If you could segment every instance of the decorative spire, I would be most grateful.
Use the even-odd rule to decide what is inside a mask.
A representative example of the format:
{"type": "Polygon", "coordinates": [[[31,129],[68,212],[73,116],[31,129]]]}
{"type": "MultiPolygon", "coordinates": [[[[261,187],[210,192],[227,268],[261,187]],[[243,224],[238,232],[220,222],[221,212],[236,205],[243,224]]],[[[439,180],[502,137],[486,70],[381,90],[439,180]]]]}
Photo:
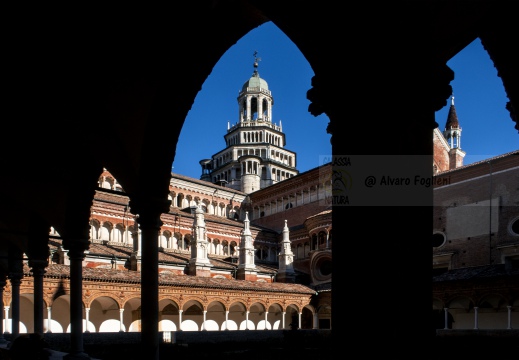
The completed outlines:
{"type": "Polygon", "coordinates": [[[282,233],[281,250],[278,256],[279,260],[279,268],[277,278],[279,282],[294,282],[294,278],[295,274],[293,266],[293,253],[291,248],[291,244],[289,236],[289,229],[287,224],[287,220],[285,220],[285,224],[282,233]]]}
{"type": "Polygon", "coordinates": [[[445,128],[446,132],[452,128],[459,128],[459,123],[454,104],[454,96],[452,96],[451,101],[451,105],[449,111],[445,128]]]}
{"type": "Polygon", "coordinates": [[[237,279],[246,280],[251,280],[255,279],[256,275],[255,271],[254,254],[254,248],[252,235],[250,229],[250,222],[248,218],[248,212],[245,213],[244,227],[241,234],[241,239],[239,249],[239,262],[237,275],[237,279]]]}
{"type": "Polygon", "coordinates": [[[243,231],[243,235],[250,235],[252,234],[250,230],[250,220],[248,218],[248,211],[246,211],[245,214],[244,227],[243,231]]]}
{"type": "Polygon", "coordinates": [[[454,96],[451,96],[451,103],[447,118],[446,124],[444,129],[443,134],[449,145],[451,149],[461,149],[461,141],[460,143],[461,133],[462,129],[461,129],[454,104],[454,96]]]}
{"type": "Polygon", "coordinates": [[[189,271],[190,275],[196,275],[206,277],[210,276],[209,268],[212,266],[208,258],[208,253],[209,243],[207,239],[206,226],[204,218],[204,212],[201,203],[198,203],[195,211],[195,215],[193,223],[193,236],[191,240],[191,257],[189,263],[189,271]]]}

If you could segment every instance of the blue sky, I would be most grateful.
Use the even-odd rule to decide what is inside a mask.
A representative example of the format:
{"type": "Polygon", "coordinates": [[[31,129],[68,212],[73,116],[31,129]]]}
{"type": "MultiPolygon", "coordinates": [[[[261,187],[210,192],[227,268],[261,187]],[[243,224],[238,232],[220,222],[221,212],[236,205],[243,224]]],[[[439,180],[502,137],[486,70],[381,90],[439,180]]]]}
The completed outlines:
{"type": "MultiPolygon", "coordinates": [[[[449,84],[453,87],[454,103],[461,128],[461,149],[467,153],[464,159],[465,165],[512,151],[519,150],[519,134],[514,127],[515,123],[511,120],[509,112],[505,107],[508,100],[501,79],[497,75],[497,71],[488,54],[482,45],[480,40],[476,39],[450,60],[447,64],[455,73],[454,80],[449,84]]],[[[436,121],[442,131],[445,125],[450,105],[450,99],[444,108],[436,112],[436,121]]]]}
{"type": "Polygon", "coordinates": [[[315,117],[308,112],[310,101],[306,99],[306,91],[311,88],[311,79],[314,74],[310,66],[299,50],[282,31],[269,22],[251,31],[227,51],[215,66],[198,94],[181,131],[172,171],[179,174],[196,178],[200,178],[202,171],[198,161],[210,157],[215,153],[225,148],[224,136],[227,130],[227,123],[235,124],[239,118],[237,96],[243,85],[253,74],[254,52],[258,51],[259,63],[258,70],[260,77],[266,81],[273,97],[272,119],[278,126],[281,121],[286,138],[286,149],[297,153],[297,168],[301,173],[320,165],[318,156],[331,154],[330,134],[325,133],[329,120],[326,115],[315,117]]]}
{"type": "MultiPolygon", "coordinates": [[[[215,153],[225,148],[224,136],[229,121],[233,126],[238,120],[238,92],[253,73],[254,51],[260,59],[258,73],[267,83],[274,99],[272,114],[273,122],[277,124],[281,121],[286,138],[286,148],[297,153],[297,170],[304,172],[320,165],[320,156],[331,154],[330,134],[325,133],[329,120],[325,114],[315,117],[308,112],[309,101],[306,97],[307,90],[311,88],[312,69],[296,46],[270,21],[251,31],[227,51],[215,66],[198,94],[181,131],[172,172],[199,179],[201,174],[200,160],[210,158],[215,153]]],[[[501,80],[478,38],[447,63],[455,73],[455,79],[451,82],[457,114],[462,128],[461,147],[466,153],[464,164],[470,163],[519,149],[519,136],[505,107],[507,100],[501,80]]],[[[449,100],[446,106],[436,113],[436,120],[443,130],[450,105],[449,100]]]]}

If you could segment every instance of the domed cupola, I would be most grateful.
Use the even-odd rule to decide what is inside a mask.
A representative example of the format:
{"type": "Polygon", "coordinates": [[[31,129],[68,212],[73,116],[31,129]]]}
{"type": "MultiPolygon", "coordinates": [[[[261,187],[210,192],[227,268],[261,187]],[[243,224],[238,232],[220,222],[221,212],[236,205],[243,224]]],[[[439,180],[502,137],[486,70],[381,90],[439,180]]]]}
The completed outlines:
{"type": "Polygon", "coordinates": [[[256,88],[263,89],[268,91],[268,85],[266,81],[259,76],[258,67],[258,63],[261,59],[256,57],[257,53],[255,53],[254,71],[250,79],[244,83],[243,87],[242,88],[242,92],[247,92],[249,88],[256,88]]]}
{"type": "Polygon", "coordinates": [[[239,122],[256,121],[264,121],[271,122],[273,100],[271,92],[269,91],[267,82],[259,76],[258,68],[258,64],[261,59],[257,57],[257,52],[254,52],[254,70],[252,76],[243,85],[238,97],[239,109],[239,122]]]}

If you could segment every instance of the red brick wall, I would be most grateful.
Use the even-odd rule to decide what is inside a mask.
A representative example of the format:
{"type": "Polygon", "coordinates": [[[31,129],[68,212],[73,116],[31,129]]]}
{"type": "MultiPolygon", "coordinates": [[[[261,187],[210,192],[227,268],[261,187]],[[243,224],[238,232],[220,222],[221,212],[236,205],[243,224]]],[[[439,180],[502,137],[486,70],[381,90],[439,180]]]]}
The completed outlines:
{"type": "Polygon", "coordinates": [[[519,166],[519,156],[511,156],[492,160],[492,191],[490,195],[490,166],[486,161],[440,175],[449,176],[452,184],[435,188],[434,193],[435,209],[434,207],[433,230],[445,233],[447,241],[444,245],[433,249],[433,254],[438,255],[444,253],[453,252],[452,261],[453,268],[503,263],[501,252],[497,247],[506,244],[517,243],[519,239],[508,231],[509,224],[519,213],[518,209],[519,193],[519,168],[506,171],[504,170],[519,166]],[[457,224],[457,236],[449,234],[449,221],[453,221],[453,214],[467,204],[473,204],[475,216],[471,218],[465,219],[463,223],[457,224]],[[486,210],[492,210],[492,220],[489,211],[486,217],[486,210]],[[483,229],[478,234],[473,228],[483,229]],[[489,198],[493,199],[492,206],[489,206],[489,198]],[[463,230],[467,235],[463,237],[463,230]]]}
{"type": "Polygon", "coordinates": [[[444,171],[449,170],[449,158],[448,149],[445,148],[443,143],[437,138],[444,135],[440,133],[435,132],[433,135],[433,160],[439,171],[444,171]]]}

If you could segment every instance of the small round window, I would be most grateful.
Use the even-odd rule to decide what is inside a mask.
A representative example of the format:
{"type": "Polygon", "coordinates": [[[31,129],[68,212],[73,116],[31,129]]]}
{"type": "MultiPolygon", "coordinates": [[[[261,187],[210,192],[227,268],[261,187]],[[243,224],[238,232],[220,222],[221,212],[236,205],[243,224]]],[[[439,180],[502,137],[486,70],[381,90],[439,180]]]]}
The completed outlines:
{"type": "Polygon", "coordinates": [[[321,281],[326,281],[331,279],[332,271],[332,265],[331,258],[327,256],[322,256],[324,257],[319,258],[315,264],[315,270],[314,275],[316,280],[321,281]]]}
{"type": "Polygon", "coordinates": [[[434,233],[432,236],[432,246],[435,247],[439,247],[443,245],[445,241],[445,237],[444,234],[440,233],[434,233]]]}
{"type": "Polygon", "coordinates": [[[519,236],[519,217],[517,217],[510,223],[510,227],[509,228],[512,235],[519,236]]]}

